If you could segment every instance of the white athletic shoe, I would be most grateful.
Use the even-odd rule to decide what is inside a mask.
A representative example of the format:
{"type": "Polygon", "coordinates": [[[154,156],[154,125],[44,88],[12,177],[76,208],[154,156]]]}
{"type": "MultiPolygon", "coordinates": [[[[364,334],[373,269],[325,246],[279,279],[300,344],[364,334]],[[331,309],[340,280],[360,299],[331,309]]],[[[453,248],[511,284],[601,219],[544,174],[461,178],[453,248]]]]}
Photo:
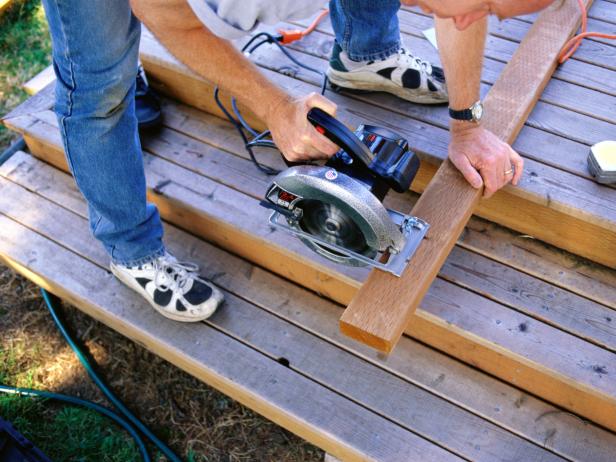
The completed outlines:
{"type": "Polygon", "coordinates": [[[166,253],[149,263],[138,266],[129,267],[112,263],[110,267],[113,274],[122,282],[145,298],[155,310],[164,316],[173,320],[185,322],[195,322],[204,320],[211,316],[222,302],[224,298],[223,294],[214,286],[200,277],[198,273],[199,267],[193,263],[179,262],[170,253],[166,253]]]}
{"type": "Polygon", "coordinates": [[[346,89],[368,91],[382,91],[391,93],[403,99],[420,104],[440,104],[448,102],[448,95],[443,70],[415,56],[407,50],[403,48],[388,58],[381,60],[362,62],[352,61],[336,41],[332,51],[327,74],[330,82],[334,85],[346,89]]]}

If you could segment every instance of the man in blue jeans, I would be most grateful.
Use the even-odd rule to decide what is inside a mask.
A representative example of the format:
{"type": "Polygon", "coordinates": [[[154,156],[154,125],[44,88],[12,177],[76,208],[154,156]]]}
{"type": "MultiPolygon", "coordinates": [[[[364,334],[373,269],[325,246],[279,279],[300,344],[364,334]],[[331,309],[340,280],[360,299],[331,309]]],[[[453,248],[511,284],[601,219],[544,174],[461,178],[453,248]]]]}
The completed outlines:
{"type": "MultiPolygon", "coordinates": [[[[146,202],[146,187],[134,104],[140,25],[137,15],[178,59],[240,100],[266,123],[283,155],[291,161],[327,158],[338,149],[307,122],[306,113],[315,106],[335,115],[336,105],[316,93],[296,100],[267,80],[228,40],[250,33],[259,23],[272,23],[311,16],[323,5],[312,0],[132,0],[43,0],[52,35],[54,68],[57,78],[55,107],[68,161],[78,186],[88,202],[91,230],[112,258],[111,270],[119,279],[143,296],[160,314],[178,321],[200,321],[210,316],[223,300],[221,292],[198,275],[197,265],[179,262],[164,248],[161,221],[155,205],[146,202]]],[[[426,103],[445,102],[448,97],[442,70],[412,55],[401,43],[397,18],[398,0],[333,0],[329,6],[337,39],[327,75],[340,86],[388,91],[411,101],[426,103]]],[[[448,80],[450,104],[460,112],[479,100],[479,86],[487,13],[506,15],[530,12],[550,2],[544,1],[425,0],[408,2],[445,18],[437,21],[441,54],[448,80]],[[534,7],[520,7],[521,2],[534,7]]],[[[487,196],[513,179],[516,183],[523,169],[520,156],[473,120],[453,120],[450,157],[474,187],[484,186],[487,196]]]]}

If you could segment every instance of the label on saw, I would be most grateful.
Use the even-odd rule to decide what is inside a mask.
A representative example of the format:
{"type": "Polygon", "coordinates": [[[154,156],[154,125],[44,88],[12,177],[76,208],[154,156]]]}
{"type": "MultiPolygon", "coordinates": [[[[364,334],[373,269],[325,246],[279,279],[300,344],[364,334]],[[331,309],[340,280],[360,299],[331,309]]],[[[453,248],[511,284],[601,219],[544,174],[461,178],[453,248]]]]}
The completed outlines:
{"type": "Polygon", "coordinates": [[[297,196],[283,190],[280,190],[278,195],[277,204],[284,207],[289,208],[292,202],[297,199],[297,196]]]}
{"type": "Polygon", "coordinates": [[[338,172],[332,168],[325,173],[325,178],[331,181],[335,180],[338,176],[338,172]]]}

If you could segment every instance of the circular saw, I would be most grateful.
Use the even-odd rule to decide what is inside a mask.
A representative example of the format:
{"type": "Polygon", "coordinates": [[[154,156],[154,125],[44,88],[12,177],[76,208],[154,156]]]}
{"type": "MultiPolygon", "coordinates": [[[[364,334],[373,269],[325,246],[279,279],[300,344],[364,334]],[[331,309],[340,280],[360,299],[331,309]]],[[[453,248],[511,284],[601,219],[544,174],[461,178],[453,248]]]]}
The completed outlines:
{"type": "Polygon", "coordinates": [[[278,174],[269,186],[262,205],[274,210],[269,222],[294,234],[316,253],[334,262],[352,266],[372,266],[400,276],[430,226],[421,219],[386,209],[382,202],[390,188],[401,193],[407,191],[419,168],[419,159],[409,148],[406,140],[388,129],[362,124],[354,133],[339,121],[320,109],[314,108],[308,112],[308,118],[318,131],[342,148],[323,165],[294,165],[278,174]]]}

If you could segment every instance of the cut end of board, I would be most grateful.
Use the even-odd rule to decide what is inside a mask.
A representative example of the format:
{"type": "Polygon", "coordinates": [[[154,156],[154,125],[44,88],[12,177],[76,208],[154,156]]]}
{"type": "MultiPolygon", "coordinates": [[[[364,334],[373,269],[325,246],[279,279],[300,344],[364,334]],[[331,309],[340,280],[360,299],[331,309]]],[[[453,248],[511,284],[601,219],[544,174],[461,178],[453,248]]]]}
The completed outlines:
{"type": "Polygon", "coordinates": [[[390,354],[396,344],[398,339],[385,339],[379,334],[375,334],[364,329],[346,319],[345,319],[344,313],[339,322],[339,326],[340,330],[344,335],[373,348],[382,353],[386,354],[390,354]]]}

